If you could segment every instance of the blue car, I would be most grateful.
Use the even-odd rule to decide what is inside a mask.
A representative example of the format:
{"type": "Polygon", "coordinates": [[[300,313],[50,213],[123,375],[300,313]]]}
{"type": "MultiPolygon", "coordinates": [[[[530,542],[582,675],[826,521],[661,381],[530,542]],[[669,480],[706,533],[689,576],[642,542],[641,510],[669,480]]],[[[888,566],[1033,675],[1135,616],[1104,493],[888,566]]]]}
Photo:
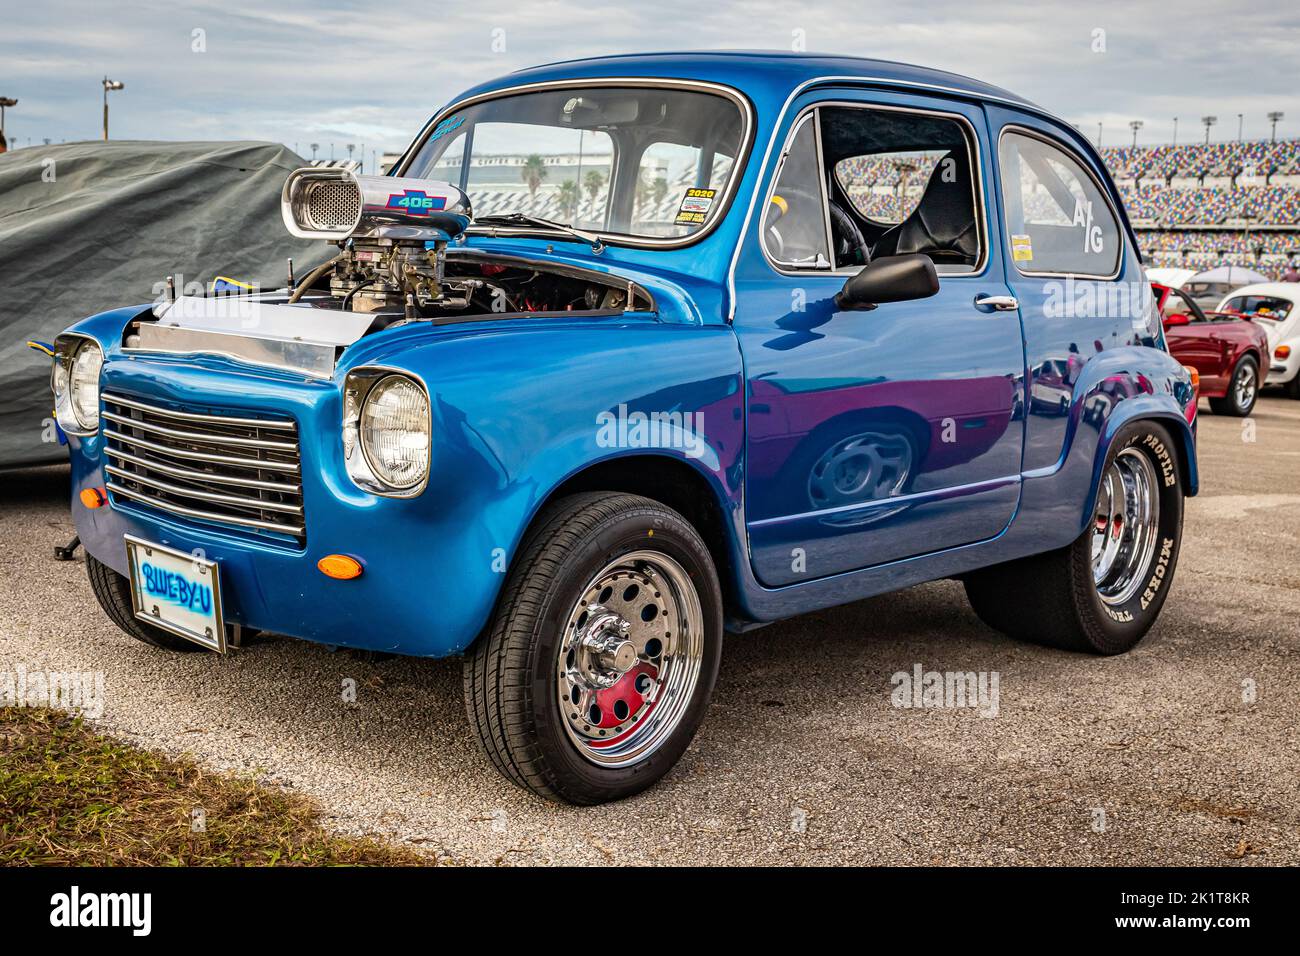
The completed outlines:
{"type": "Polygon", "coordinates": [[[328,260],[283,288],[203,295],[168,289],[154,302],[83,319],[56,340],[53,379],[59,423],[70,437],[75,521],[98,602],[125,632],[158,648],[227,650],[260,629],[334,646],[430,657],[464,654],[465,709],[489,759],[509,780],[550,799],[588,805],[641,792],[671,769],[700,725],[717,675],[723,635],[935,579],[960,578],[980,619],[1014,638],[1098,655],[1126,652],[1151,628],[1168,594],[1179,552],[1184,496],[1196,494],[1195,393],[1188,371],[1170,356],[1121,200],[1095,151],[1072,126],[1009,92],[959,76],[885,62],[825,56],[719,52],[612,57],[536,67],[469,90],[433,117],[386,177],[318,167],[293,172],[281,197],[286,228],[321,242],[328,260]]]}

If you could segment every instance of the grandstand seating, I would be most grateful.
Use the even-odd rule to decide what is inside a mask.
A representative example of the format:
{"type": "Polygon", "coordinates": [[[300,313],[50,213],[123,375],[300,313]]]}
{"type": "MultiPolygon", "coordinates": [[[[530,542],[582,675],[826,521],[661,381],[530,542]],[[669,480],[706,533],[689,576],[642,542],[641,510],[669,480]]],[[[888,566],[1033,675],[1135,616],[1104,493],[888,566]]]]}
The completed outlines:
{"type": "Polygon", "coordinates": [[[1300,259],[1300,139],[1278,142],[1223,143],[1105,149],[1101,151],[1122,196],[1131,219],[1138,225],[1138,241],[1148,265],[1205,269],[1229,263],[1246,266],[1278,278],[1289,261],[1300,259]]]}

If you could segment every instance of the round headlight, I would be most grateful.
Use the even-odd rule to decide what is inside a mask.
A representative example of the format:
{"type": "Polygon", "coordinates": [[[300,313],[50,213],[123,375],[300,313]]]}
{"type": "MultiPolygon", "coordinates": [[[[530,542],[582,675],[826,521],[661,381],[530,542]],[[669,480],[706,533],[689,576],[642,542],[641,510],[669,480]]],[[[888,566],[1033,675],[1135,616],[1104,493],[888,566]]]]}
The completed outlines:
{"type": "Polygon", "coordinates": [[[393,489],[409,489],[425,481],[429,468],[430,430],[430,413],[428,397],[421,386],[407,377],[394,374],[381,379],[367,393],[360,415],[359,432],[361,447],[370,468],[376,478],[393,489]]]}
{"type": "MultiPolygon", "coordinates": [[[[104,354],[96,343],[86,340],[73,353],[67,374],[69,404],[77,424],[84,430],[95,431],[99,424],[99,383],[104,354]]],[[[59,383],[56,375],[56,391],[59,383]]]]}

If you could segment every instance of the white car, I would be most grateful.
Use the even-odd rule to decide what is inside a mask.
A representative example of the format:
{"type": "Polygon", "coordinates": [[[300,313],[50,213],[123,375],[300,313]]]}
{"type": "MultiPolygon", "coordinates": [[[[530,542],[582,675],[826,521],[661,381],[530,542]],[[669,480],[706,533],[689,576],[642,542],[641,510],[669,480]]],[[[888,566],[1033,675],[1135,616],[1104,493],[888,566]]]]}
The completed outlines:
{"type": "Polygon", "coordinates": [[[1247,285],[1233,291],[1223,298],[1216,311],[1240,313],[1256,321],[1266,331],[1271,354],[1265,385],[1283,385],[1291,397],[1300,399],[1300,307],[1300,283],[1271,282],[1247,285]]]}

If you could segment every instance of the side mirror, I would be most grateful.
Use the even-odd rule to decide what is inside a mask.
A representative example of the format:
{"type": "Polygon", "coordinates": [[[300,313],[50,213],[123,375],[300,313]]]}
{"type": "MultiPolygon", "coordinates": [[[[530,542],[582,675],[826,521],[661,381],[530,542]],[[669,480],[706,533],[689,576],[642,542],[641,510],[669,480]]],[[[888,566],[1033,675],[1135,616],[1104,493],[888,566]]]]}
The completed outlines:
{"type": "Polygon", "coordinates": [[[1186,326],[1190,324],[1190,320],[1188,315],[1184,313],[1173,313],[1165,316],[1163,324],[1166,329],[1176,326],[1186,326]]]}
{"type": "Polygon", "coordinates": [[[849,279],[833,301],[840,310],[870,310],[883,303],[920,299],[935,295],[939,288],[937,273],[930,258],[921,253],[877,258],[869,263],[856,275],[849,279]]]}

